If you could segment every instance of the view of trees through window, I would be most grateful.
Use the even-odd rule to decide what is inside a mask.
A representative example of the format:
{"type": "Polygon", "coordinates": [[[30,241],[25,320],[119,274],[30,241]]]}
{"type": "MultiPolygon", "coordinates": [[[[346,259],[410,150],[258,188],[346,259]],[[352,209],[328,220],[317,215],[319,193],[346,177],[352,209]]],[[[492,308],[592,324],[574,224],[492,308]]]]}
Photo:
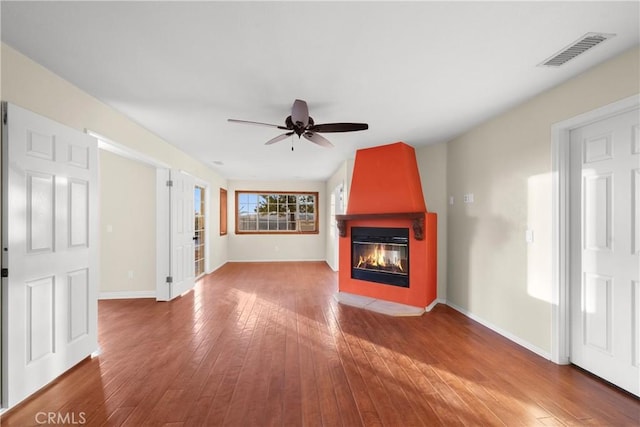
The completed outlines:
{"type": "Polygon", "coordinates": [[[263,193],[236,191],[236,233],[314,233],[318,233],[317,218],[318,209],[317,205],[318,193],[303,193],[297,192],[275,193],[263,193]]]}

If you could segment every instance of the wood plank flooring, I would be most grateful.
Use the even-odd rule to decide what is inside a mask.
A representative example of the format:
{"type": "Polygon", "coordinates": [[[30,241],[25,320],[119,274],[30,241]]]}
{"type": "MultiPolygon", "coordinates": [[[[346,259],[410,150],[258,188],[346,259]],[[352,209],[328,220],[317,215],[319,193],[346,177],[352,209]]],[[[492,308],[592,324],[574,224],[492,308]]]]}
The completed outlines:
{"type": "Polygon", "coordinates": [[[48,412],[76,425],[177,426],[225,425],[234,426],[397,426],[478,425],[482,426],[587,425],[631,426],[640,424],[640,401],[574,367],[556,365],[529,352],[442,304],[420,318],[395,318],[336,303],[331,296],[337,291],[336,274],[324,263],[230,263],[198,282],[195,290],[168,304],[148,299],[99,301],[99,328],[100,356],[83,362],[1,419],[1,426],[36,426],[48,412]]]}

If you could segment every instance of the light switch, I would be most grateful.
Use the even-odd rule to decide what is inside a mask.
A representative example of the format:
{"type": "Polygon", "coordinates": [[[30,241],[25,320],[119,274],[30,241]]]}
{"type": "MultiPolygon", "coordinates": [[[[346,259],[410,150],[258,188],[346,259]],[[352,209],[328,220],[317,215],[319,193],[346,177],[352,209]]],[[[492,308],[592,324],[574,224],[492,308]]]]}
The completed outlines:
{"type": "Polygon", "coordinates": [[[533,230],[529,229],[527,229],[525,233],[525,239],[527,243],[533,243],[534,241],[534,234],[533,230]]]}
{"type": "Polygon", "coordinates": [[[454,203],[454,196],[450,196],[449,199],[449,205],[453,205],[454,203]]]}
{"type": "Polygon", "coordinates": [[[110,224],[106,226],[106,232],[109,233],[113,232],[113,226],[110,224]]]}
{"type": "Polygon", "coordinates": [[[474,203],[474,194],[472,193],[468,193],[464,195],[463,198],[464,203],[474,203]]]}

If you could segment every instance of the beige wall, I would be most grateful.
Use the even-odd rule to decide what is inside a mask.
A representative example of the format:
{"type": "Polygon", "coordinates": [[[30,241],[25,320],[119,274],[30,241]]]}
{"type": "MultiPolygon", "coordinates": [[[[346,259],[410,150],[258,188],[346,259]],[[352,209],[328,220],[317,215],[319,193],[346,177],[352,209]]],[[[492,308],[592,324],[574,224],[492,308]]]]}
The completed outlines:
{"type": "Polygon", "coordinates": [[[100,169],[101,173],[100,186],[101,242],[100,249],[101,263],[100,282],[102,291],[119,292],[155,291],[155,283],[156,265],[155,261],[156,241],[156,224],[155,220],[156,200],[156,176],[155,169],[142,163],[126,159],[106,151],[100,150],[100,169]],[[101,172],[119,171],[104,178],[101,172]],[[126,215],[121,214],[124,210],[126,215]]]}
{"type": "MultiPolygon", "coordinates": [[[[10,47],[2,43],[1,50],[1,91],[2,100],[10,102],[76,129],[83,131],[89,129],[116,142],[169,165],[174,168],[184,170],[208,183],[211,189],[210,212],[214,214],[211,219],[212,228],[211,233],[209,264],[213,269],[227,261],[227,238],[219,236],[219,195],[217,188],[226,187],[226,180],[197,160],[190,157],[118,112],[92,97],[10,47]]],[[[102,206],[109,212],[113,222],[125,221],[131,213],[126,209],[118,209],[124,206],[135,205],[137,200],[122,200],[119,206],[102,206]]],[[[100,172],[101,182],[118,181],[120,172],[114,162],[106,161],[100,172]]],[[[119,248],[101,254],[101,270],[116,268],[120,259],[119,248]]],[[[122,284],[110,280],[100,285],[100,292],[122,290],[122,284]]],[[[146,223],[154,223],[155,217],[149,212],[139,220],[146,223]]],[[[135,289],[152,289],[156,286],[145,283],[135,283],[135,289]]],[[[133,237],[121,244],[134,247],[140,243],[133,237]]],[[[106,231],[101,230],[102,237],[106,231]]],[[[142,277],[137,276],[141,282],[142,277]]]]}
{"type": "Polygon", "coordinates": [[[636,48],[590,70],[479,126],[447,144],[447,192],[456,199],[454,205],[449,207],[447,222],[448,245],[447,252],[447,301],[491,324],[543,353],[551,353],[551,320],[552,236],[551,125],[640,92],[639,50],[636,48]],[[472,205],[461,203],[465,193],[473,193],[475,201],[472,205]],[[527,228],[534,231],[534,242],[529,244],[524,241],[527,228]]]}
{"type": "Polygon", "coordinates": [[[421,183],[428,212],[436,212],[438,222],[437,231],[438,235],[437,242],[437,256],[438,260],[437,265],[438,270],[437,275],[437,297],[444,300],[447,296],[447,206],[448,201],[446,181],[447,177],[447,145],[443,143],[439,144],[417,147],[416,150],[416,157],[421,179],[421,183]]]}
{"type": "MultiPolygon", "coordinates": [[[[343,161],[331,177],[327,180],[325,188],[327,201],[324,211],[324,222],[327,230],[326,237],[326,253],[325,258],[328,264],[334,271],[338,271],[339,267],[338,262],[338,242],[339,236],[337,236],[338,231],[335,222],[331,222],[331,199],[333,192],[338,185],[343,185],[343,191],[342,195],[344,208],[346,209],[347,203],[346,195],[348,190],[347,186],[350,181],[348,161],[343,161]]],[[[336,207],[340,205],[336,200],[336,207]]],[[[339,214],[344,212],[335,212],[339,214]]]]}
{"type": "Polygon", "coordinates": [[[326,254],[326,234],[327,226],[325,215],[327,200],[324,181],[258,181],[230,180],[228,189],[229,207],[228,215],[229,221],[228,250],[228,261],[310,261],[325,260],[326,254]],[[270,234],[266,235],[254,234],[235,235],[235,190],[272,191],[276,192],[297,191],[319,192],[319,234],[291,235],[284,235],[270,234]]]}

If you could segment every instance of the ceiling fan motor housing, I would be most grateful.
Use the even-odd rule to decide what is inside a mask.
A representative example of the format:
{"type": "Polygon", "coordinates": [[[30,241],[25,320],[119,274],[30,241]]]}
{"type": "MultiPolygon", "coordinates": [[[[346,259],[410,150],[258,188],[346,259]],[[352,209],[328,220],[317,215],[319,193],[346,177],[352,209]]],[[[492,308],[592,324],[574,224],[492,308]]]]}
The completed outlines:
{"type": "Polygon", "coordinates": [[[287,129],[293,130],[299,138],[309,127],[314,126],[314,121],[312,117],[308,116],[308,124],[306,127],[303,122],[298,122],[294,123],[291,115],[286,118],[285,123],[287,129]]]}

